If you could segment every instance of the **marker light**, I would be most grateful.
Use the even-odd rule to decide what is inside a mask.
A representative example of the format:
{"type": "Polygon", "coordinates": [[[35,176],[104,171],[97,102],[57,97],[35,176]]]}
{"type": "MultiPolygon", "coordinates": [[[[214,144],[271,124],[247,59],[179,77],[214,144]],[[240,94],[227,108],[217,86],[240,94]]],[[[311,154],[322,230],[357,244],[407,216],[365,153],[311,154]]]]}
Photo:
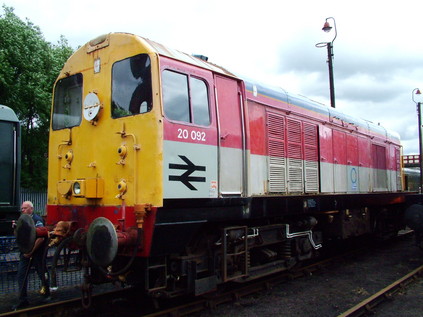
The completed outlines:
{"type": "Polygon", "coordinates": [[[117,188],[118,190],[121,194],[125,193],[127,189],[127,185],[125,180],[121,180],[118,184],[117,188]]]}
{"type": "Polygon", "coordinates": [[[118,152],[119,155],[123,158],[125,158],[127,154],[127,147],[124,145],[123,145],[119,147],[117,152],[118,152]]]}
{"type": "Polygon", "coordinates": [[[73,185],[73,191],[75,195],[80,195],[81,193],[81,186],[79,182],[75,182],[73,185]]]}
{"type": "Polygon", "coordinates": [[[68,163],[71,163],[73,159],[73,152],[74,151],[70,150],[65,154],[65,158],[68,163]]]}

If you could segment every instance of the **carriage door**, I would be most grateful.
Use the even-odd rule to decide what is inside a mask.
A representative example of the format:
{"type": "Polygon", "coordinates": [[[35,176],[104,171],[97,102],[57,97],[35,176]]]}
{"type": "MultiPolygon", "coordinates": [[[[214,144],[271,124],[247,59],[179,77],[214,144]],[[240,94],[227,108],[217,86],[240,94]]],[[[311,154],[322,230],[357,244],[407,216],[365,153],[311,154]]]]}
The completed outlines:
{"type": "Polygon", "coordinates": [[[15,122],[0,121],[0,148],[5,149],[0,152],[0,166],[1,170],[0,185],[1,190],[0,193],[0,205],[9,206],[13,206],[19,203],[16,199],[16,182],[18,175],[17,176],[18,153],[16,152],[17,144],[17,132],[15,126],[15,122]]]}
{"type": "Polygon", "coordinates": [[[216,99],[218,119],[218,139],[219,149],[218,153],[219,169],[219,190],[221,195],[243,195],[245,175],[245,145],[243,107],[242,87],[241,83],[236,80],[219,76],[215,76],[216,99]]]}

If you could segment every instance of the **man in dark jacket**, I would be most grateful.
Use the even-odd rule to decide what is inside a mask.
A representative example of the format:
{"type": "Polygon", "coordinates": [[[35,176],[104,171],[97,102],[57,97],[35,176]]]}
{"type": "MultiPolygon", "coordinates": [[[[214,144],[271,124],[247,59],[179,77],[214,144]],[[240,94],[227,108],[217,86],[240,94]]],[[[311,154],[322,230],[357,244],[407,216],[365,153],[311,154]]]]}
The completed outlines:
{"type": "MultiPolygon", "coordinates": [[[[42,287],[40,293],[47,299],[49,298],[50,294],[47,271],[45,265],[43,267],[43,256],[46,245],[46,238],[36,238],[33,249],[29,253],[23,254],[21,252],[17,275],[19,288],[20,291],[18,304],[12,307],[14,310],[28,306],[29,303],[27,297],[28,273],[32,264],[35,268],[38,275],[42,282],[42,287]]],[[[22,202],[21,210],[22,214],[27,214],[31,216],[36,227],[44,227],[44,221],[41,216],[33,213],[33,204],[29,201],[22,202]]]]}

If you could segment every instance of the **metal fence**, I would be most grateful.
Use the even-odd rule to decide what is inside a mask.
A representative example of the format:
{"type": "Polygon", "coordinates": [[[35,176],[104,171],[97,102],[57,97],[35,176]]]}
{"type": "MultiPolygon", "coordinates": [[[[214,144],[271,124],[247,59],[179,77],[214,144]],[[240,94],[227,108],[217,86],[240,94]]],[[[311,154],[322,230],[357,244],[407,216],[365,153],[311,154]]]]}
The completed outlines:
{"type": "Polygon", "coordinates": [[[42,216],[45,216],[46,214],[47,195],[47,191],[35,191],[27,189],[21,188],[20,195],[20,201],[21,203],[25,201],[30,201],[33,203],[34,207],[34,212],[42,216]]]}
{"type": "MultiPolygon", "coordinates": [[[[18,292],[17,277],[17,269],[19,261],[19,251],[14,236],[0,236],[0,296],[18,292]]],[[[20,203],[24,201],[31,201],[34,205],[34,212],[42,216],[46,216],[47,192],[45,191],[34,191],[21,188],[20,203]]],[[[68,272],[63,272],[63,265],[59,264],[57,271],[57,286],[59,287],[75,285],[81,284],[83,275],[82,271],[68,272]]],[[[33,268],[32,268],[29,275],[28,286],[28,291],[37,291],[41,286],[41,282],[33,268]]],[[[52,256],[55,250],[54,247],[48,251],[47,264],[48,269],[51,269],[52,256]]]]}
{"type": "MultiPolygon", "coordinates": [[[[0,236],[0,296],[7,294],[18,293],[17,276],[17,270],[20,256],[15,237],[11,236],[0,236]]],[[[63,272],[64,266],[60,261],[57,268],[57,285],[59,288],[67,286],[78,285],[82,284],[83,274],[82,270],[77,270],[70,272],[63,272]]],[[[33,267],[32,268],[28,277],[28,291],[35,291],[39,290],[41,286],[41,282],[33,267]]],[[[47,267],[50,271],[52,263],[52,259],[55,249],[51,248],[48,253],[47,260],[47,267]]]]}

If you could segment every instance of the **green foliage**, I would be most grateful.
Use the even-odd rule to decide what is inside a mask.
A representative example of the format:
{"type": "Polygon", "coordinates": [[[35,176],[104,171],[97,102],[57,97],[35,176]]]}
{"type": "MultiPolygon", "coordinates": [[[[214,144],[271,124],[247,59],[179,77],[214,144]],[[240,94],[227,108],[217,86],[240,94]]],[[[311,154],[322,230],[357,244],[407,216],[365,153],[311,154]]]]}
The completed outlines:
{"type": "Polygon", "coordinates": [[[21,122],[22,132],[22,172],[21,183],[23,187],[37,189],[45,189],[47,184],[47,169],[48,135],[52,90],[53,85],[64,63],[73,52],[66,39],[62,35],[57,44],[52,44],[46,41],[40,29],[27,19],[25,22],[15,15],[12,8],[3,5],[4,14],[0,16],[0,103],[11,107],[16,113],[21,122]]]}

